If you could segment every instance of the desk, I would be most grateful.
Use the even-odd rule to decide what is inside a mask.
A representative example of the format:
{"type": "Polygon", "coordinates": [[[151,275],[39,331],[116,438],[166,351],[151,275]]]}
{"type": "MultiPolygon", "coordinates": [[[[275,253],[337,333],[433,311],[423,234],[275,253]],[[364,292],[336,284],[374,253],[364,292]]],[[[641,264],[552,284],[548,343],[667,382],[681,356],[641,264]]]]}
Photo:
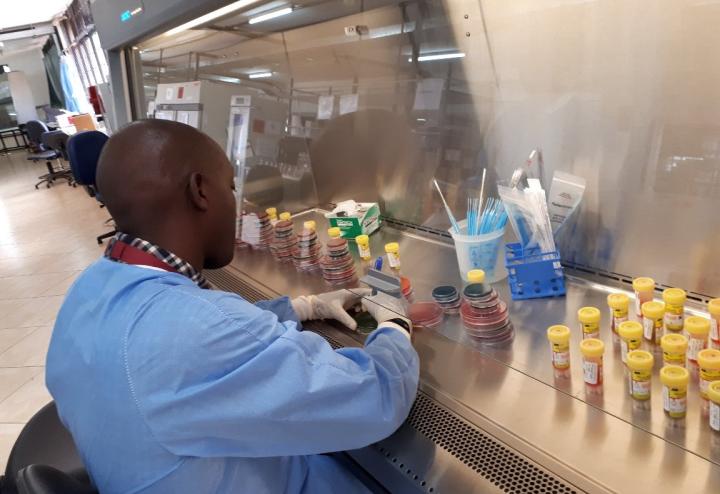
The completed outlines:
{"type": "Polygon", "coordinates": [[[17,127],[12,127],[14,128],[0,129],[0,153],[7,153],[12,151],[26,148],[28,144],[24,133],[17,127]]]}

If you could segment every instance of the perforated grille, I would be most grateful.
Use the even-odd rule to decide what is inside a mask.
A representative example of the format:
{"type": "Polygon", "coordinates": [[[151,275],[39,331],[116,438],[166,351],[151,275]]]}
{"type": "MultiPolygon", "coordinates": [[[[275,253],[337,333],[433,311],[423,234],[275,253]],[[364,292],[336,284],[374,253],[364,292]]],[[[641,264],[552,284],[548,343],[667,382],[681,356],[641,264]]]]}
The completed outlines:
{"type": "Polygon", "coordinates": [[[504,492],[528,494],[571,494],[579,492],[536,466],[448,410],[444,409],[423,393],[419,393],[406,423],[452,454],[465,464],[487,479],[504,492]]]}
{"type": "Polygon", "coordinates": [[[253,303],[271,298],[266,294],[256,289],[252,286],[240,279],[238,275],[229,272],[223,269],[218,270],[208,270],[203,273],[208,281],[214,286],[222,290],[239,294],[248,301],[253,303]]]}
{"type": "Polygon", "coordinates": [[[325,332],[318,328],[313,326],[306,326],[305,329],[316,333],[323,337],[330,344],[333,349],[341,348],[345,346],[326,334],[325,332]]]}

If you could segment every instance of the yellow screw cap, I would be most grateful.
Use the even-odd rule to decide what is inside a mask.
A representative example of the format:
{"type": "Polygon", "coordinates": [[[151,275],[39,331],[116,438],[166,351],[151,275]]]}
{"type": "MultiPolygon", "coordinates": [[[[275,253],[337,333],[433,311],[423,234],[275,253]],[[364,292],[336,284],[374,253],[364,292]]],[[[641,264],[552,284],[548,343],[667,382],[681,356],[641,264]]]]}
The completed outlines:
{"type": "Polygon", "coordinates": [[[647,277],[640,277],[634,279],[632,284],[635,291],[640,292],[649,291],[653,291],[655,287],[655,283],[654,279],[647,277]]]}
{"type": "Polygon", "coordinates": [[[273,207],[269,207],[271,208],[267,208],[265,211],[268,215],[272,217],[276,217],[277,215],[277,208],[273,207]]]}
{"type": "Polygon", "coordinates": [[[569,342],[571,333],[569,327],[562,325],[553,325],[548,328],[547,333],[548,340],[552,343],[559,344],[564,344],[569,342]]]}
{"type": "Polygon", "coordinates": [[[684,290],[677,288],[669,288],[663,291],[663,299],[665,303],[670,305],[679,306],[684,304],[686,300],[686,293],[684,290]]]}
{"type": "Polygon", "coordinates": [[[608,306],[613,309],[620,310],[627,309],[629,305],[630,299],[626,294],[622,293],[614,293],[608,295],[607,300],[608,306]]]}
{"type": "Polygon", "coordinates": [[[650,301],[642,304],[641,308],[643,316],[647,317],[651,319],[657,319],[662,318],[665,312],[665,304],[662,302],[654,301],[650,301]]]}
{"type": "Polygon", "coordinates": [[[709,334],[710,330],[710,320],[702,317],[696,316],[690,316],[685,319],[684,328],[688,334],[700,337],[705,337],[709,334]]]}
{"type": "Polygon", "coordinates": [[[580,346],[581,353],[586,357],[600,357],[603,355],[605,346],[602,340],[594,338],[589,338],[581,341],[580,346]]]}
{"type": "Polygon", "coordinates": [[[709,313],[715,316],[720,316],[720,298],[716,298],[709,301],[708,305],[708,309],[709,313]]]}
{"type": "Polygon", "coordinates": [[[328,235],[332,238],[339,238],[341,235],[341,229],[337,227],[332,227],[327,230],[328,235]]]}
{"type": "Polygon", "coordinates": [[[698,366],[703,369],[720,370],[720,351],[715,349],[705,349],[698,352],[697,358],[698,366]]]}
{"type": "Polygon", "coordinates": [[[287,212],[283,212],[279,214],[279,219],[285,221],[290,220],[292,216],[291,213],[287,212]]]}
{"type": "Polygon", "coordinates": [[[369,244],[369,236],[367,235],[360,235],[355,238],[357,244],[364,246],[368,246],[369,244]]]}
{"type": "Polygon", "coordinates": [[[664,335],[661,339],[661,347],[664,352],[673,353],[686,353],[688,346],[688,340],[684,335],[680,334],[671,333],[664,335]]]}
{"type": "Polygon", "coordinates": [[[638,339],[642,338],[643,332],[643,325],[636,321],[623,321],[618,327],[618,332],[621,338],[627,340],[638,339]]]}
{"type": "Polygon", "coordinates": [[[397,254],[399,251],[399,244],[396,242],[390,242],[392,243],[387,243],[385,246],[385,252],[388,253],[392,253],[397,254]]]}
{"type": "Polygon", "coordinates": [[[654,358],[652,354],[643,350],[634,350],[627,353],[626,361],[628,368],[633,371],[647,371],[652,370],[654,363],[654,358]]]}
{"type": "Polygon", "coordinates": [[[689,382],[689,371],[683,367],[670,365],[672,366],[664,366],[660,371],[660,378],[663,385],[670,387],[686,387],[689,382]]]}
{"type": "Polygon", "coordinates": [[[311,230],[313,230],[313,232],[316,228],[316,222],[311,220],[309,221],[305,221],[303,224],[304,229],[311,230]]]}
{"type": "Polygon", "coordinates": [[[485,273],[484,271],[479,269],[474,269],[476,270],[472,270],[468,271],[467,275],[468,281],[472,282],[473,283],[483,283],[485,279],[485,273]]]}
{"type": "Polygon", "coordinates": [[[707,394],[710,400],[715,403],[720,405],[720,381],[716,381],[709,383],[707,390],[707,394]]]}
{"type": "Polygon", "coordinates": [[[594,307],[584,307],[578,310],[578,318],[581,323],[589,324],[592,323],[599,323],[601,318],[600,310],[594,307]]]}

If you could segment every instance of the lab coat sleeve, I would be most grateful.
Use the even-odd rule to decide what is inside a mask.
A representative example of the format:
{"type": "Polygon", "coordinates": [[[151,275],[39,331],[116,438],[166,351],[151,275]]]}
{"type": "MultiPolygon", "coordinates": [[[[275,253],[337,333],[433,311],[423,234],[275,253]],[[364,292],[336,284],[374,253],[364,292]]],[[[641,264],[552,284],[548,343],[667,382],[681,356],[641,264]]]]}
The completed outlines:
{"type": "Polygon", "coordinates": [[[154,304],[142,317],[157,320],[154,310],[162,311],[168,321],[167,327],[157,331],[151,343],[144,339],[134,342],[131,334],[125,347],[128,379],[140,413],[154,436],[172,453],[182,456],[217,457],[267,457],[312,454],[361,448],[386,437],[399,427],[408,414],[417,392],[419,368],[418,358],[407,337],[392,328],[379,328],[367,338],[365,348],[346,348],[335,351],[316,333],[298,331],[294,322],[279,320],[276,314],[257,307],[233,295],[183,293],[164,304],[154,304]]]}
{"type": "Polygon", "coordinates": [[[301,329],[299,319],[292,307],[290,299],[285,296],[276,299],[257,302],[255,305],[264,310],[272,312],[278,317],[279,321],[292,321],[298,323],[298,329],[301,329]]]}

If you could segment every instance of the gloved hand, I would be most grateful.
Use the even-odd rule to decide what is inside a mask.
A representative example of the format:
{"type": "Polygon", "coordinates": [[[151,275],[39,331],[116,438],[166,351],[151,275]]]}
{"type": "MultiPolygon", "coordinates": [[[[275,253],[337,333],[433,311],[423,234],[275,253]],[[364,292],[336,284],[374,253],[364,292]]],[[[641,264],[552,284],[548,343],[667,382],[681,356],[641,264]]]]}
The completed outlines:
{"type": "Polygon", "coordinates": [[[291,300],[292,307],[300,321],[319,319],[333,319],[339,321],[351,330],[357,329],[357,322],[345,311],[354,305],[359,302],[362,297],[369,296],[373,292],[369,289],[359,288],[358,289],[333,291],[317,295],[303,296],[291,300]]]}
{"type": "Polygon", "coordinates": [[[363,298],[362,303],[363,308],[377,321],[379,326],[388,321],[395,319],[402,319],[407,324],[407,328],[397,324],[393,324],[392,327],[402,330],[408,337],[412,337],[412,324],[410,320],[407,316],[406,310],[399,300],[385,294],[379,293],[378,295],[363,298]]]}

